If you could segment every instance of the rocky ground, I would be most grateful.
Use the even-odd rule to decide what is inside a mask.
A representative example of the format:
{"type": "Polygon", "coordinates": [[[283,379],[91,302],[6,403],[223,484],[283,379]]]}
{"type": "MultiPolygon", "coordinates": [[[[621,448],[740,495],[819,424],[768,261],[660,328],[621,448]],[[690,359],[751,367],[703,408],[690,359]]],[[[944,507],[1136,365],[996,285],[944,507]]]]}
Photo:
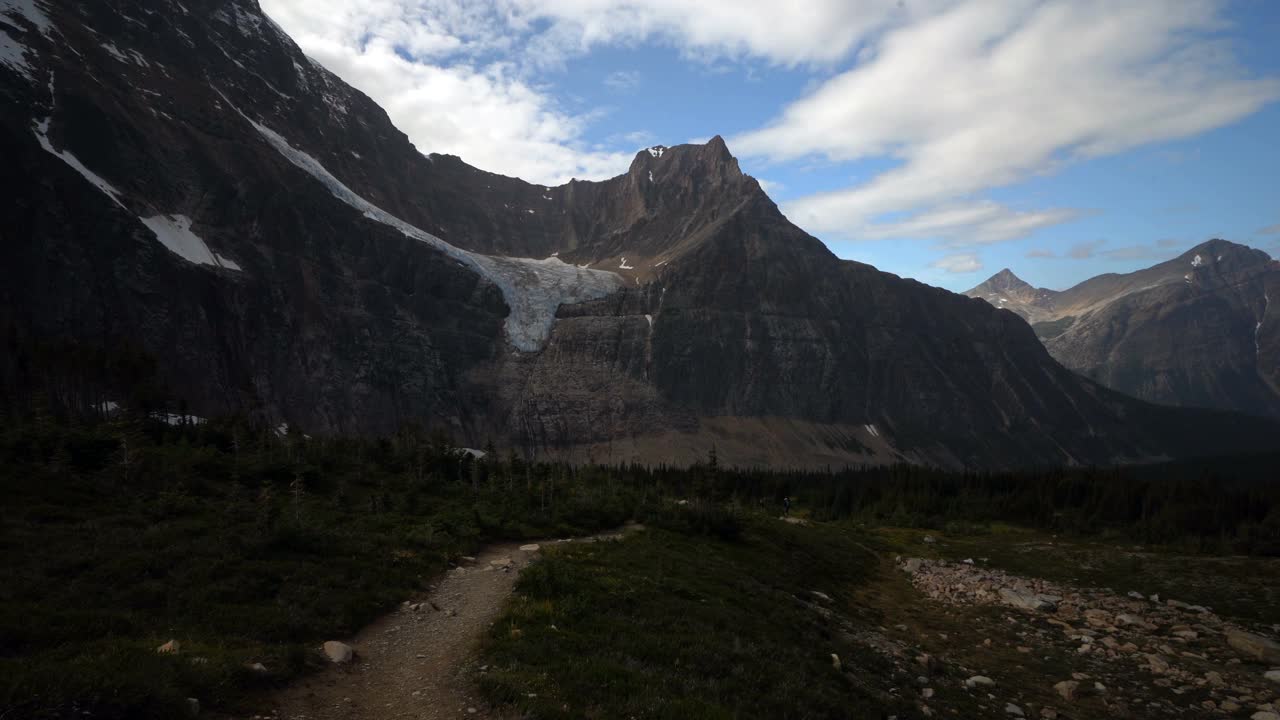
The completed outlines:
{"type": "Polygon", "coordinates": [[[1120,717],[1248,717],[1254,720],[1280,720],[1280,645],[1273,638],[1280,626],[1248,627],[1218,615],[1211,608],[1133,591],[1082,588],[1013,574],[984,566],[984,559],[947,560],[897,557],[896,565],[912,589],[892,596],[895,602],[886,609],[884,621],[908,620],[882,629],[891,641],[883,647],[906,668],[914,665],[921,712],[926,715],[1067,718],[1120,717]]]}

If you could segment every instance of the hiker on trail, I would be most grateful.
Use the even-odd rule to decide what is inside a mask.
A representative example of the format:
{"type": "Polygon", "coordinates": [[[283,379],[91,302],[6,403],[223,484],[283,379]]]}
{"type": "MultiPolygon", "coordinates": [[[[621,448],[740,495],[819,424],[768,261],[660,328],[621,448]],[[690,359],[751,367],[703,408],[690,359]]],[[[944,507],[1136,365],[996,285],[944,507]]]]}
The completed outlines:
{"type": "Polygon", "coordinates": [[[791,505],[791,502],[789,496],[783,498],[783,517],[789,517],[789,513],[791,505]]]}

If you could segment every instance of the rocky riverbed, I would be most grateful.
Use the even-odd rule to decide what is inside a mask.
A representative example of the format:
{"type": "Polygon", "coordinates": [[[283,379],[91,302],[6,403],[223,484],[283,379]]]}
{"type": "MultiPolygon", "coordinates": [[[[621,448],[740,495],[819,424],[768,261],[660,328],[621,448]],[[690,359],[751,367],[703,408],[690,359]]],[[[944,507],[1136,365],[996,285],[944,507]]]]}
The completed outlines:
{"type": "MultiPolygon", "coordinates": [[[[1280,628],[1246,626],[1215,614],[1212,608],[1130,590],[1074,587],[984,567],[982,558],[953,561],[898,557],[897,566],[929,605],[986,610],[967,616],[979,631],[984,623],[999,624],[991,633],[1026,658],[1025,666],[1058,672],[1041,680],[1051,701],[1019,704],[1013,700],[1027,697],[1026,688],[1017,688],[1019,698],[1001,701],[1011,691],[996,669],[988,671],[973,662],[983,654],[964,653],[971,676],[953,678],[969,695],[987,695],[984,705],[992,716],[1061,718],[1114,717],[1246,717],[1255,720],[1280,720],[1280,645],[1274,638],[1280,628]]],[[[926,657],[918,662],[923,667],[948,659],[926,657]]],[[[934,633],[928,640],[949,640],[947,633],[934,633]]],[[[983,639],[982,648],[993,648],[993,639],[983,639]]],[[[928,706],[926,697],[925,713],[947,710],[928,706]]],[[[1007,658],[993,664],[1008,666],[1007,658]]]]}

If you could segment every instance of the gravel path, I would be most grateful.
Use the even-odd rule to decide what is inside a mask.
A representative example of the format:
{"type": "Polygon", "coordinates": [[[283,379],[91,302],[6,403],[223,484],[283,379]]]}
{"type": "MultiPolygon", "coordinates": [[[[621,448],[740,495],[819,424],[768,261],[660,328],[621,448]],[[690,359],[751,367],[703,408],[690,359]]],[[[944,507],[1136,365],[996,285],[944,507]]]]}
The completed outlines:
{"type": "MultiPolygon", "coordinates": [[[[476,694],[466,671],[475,658],[478,643],[500,613],[515,584],[519,571],[539,556],[540,550],[522,550],[518,542],[491,546],[480,555],[447,573],[428,594],[410,600],[419,607],[404,606],[370,624],[348,643],[356,649],[356,658],[350,665],[336,666],[281,691],[271,704],[275,717],[291,720],[390,720],[400,718],[431,720],[446,718],[498,718],[476,694]]],[[[631,526],[619,532],[573,541],[588,542],[621,537],[631,526]]],[[[535,543],[542,548],[565,540],[535,543]]]]}

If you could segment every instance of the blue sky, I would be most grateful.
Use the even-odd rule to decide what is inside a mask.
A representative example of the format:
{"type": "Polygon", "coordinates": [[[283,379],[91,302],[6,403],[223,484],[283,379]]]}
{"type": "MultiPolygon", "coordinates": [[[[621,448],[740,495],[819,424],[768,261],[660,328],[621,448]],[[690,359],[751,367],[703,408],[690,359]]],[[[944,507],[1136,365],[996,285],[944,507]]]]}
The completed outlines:
{"type": "Polygon", "coordinates": [[[262,0],[263,7],[314,58],[378,101],[422,151],[455,153],[479,167],[544,183],[608,177],[624,171],[638,148],[724,136],[746,172],[757,177],[792,220],[828,244],[836,254],[949,289],[964,290],[1005,266],[1035,285],[1062,288],[1098,273],[1130,271],[1172,256],[1209,237],[1223,237],[1280,255],[1280,50],[1280,4],[1264,0],[1069,0],[812,0],[804,2],[625,0],[378,0],[353,7],[341,0],[262,0]]]}

